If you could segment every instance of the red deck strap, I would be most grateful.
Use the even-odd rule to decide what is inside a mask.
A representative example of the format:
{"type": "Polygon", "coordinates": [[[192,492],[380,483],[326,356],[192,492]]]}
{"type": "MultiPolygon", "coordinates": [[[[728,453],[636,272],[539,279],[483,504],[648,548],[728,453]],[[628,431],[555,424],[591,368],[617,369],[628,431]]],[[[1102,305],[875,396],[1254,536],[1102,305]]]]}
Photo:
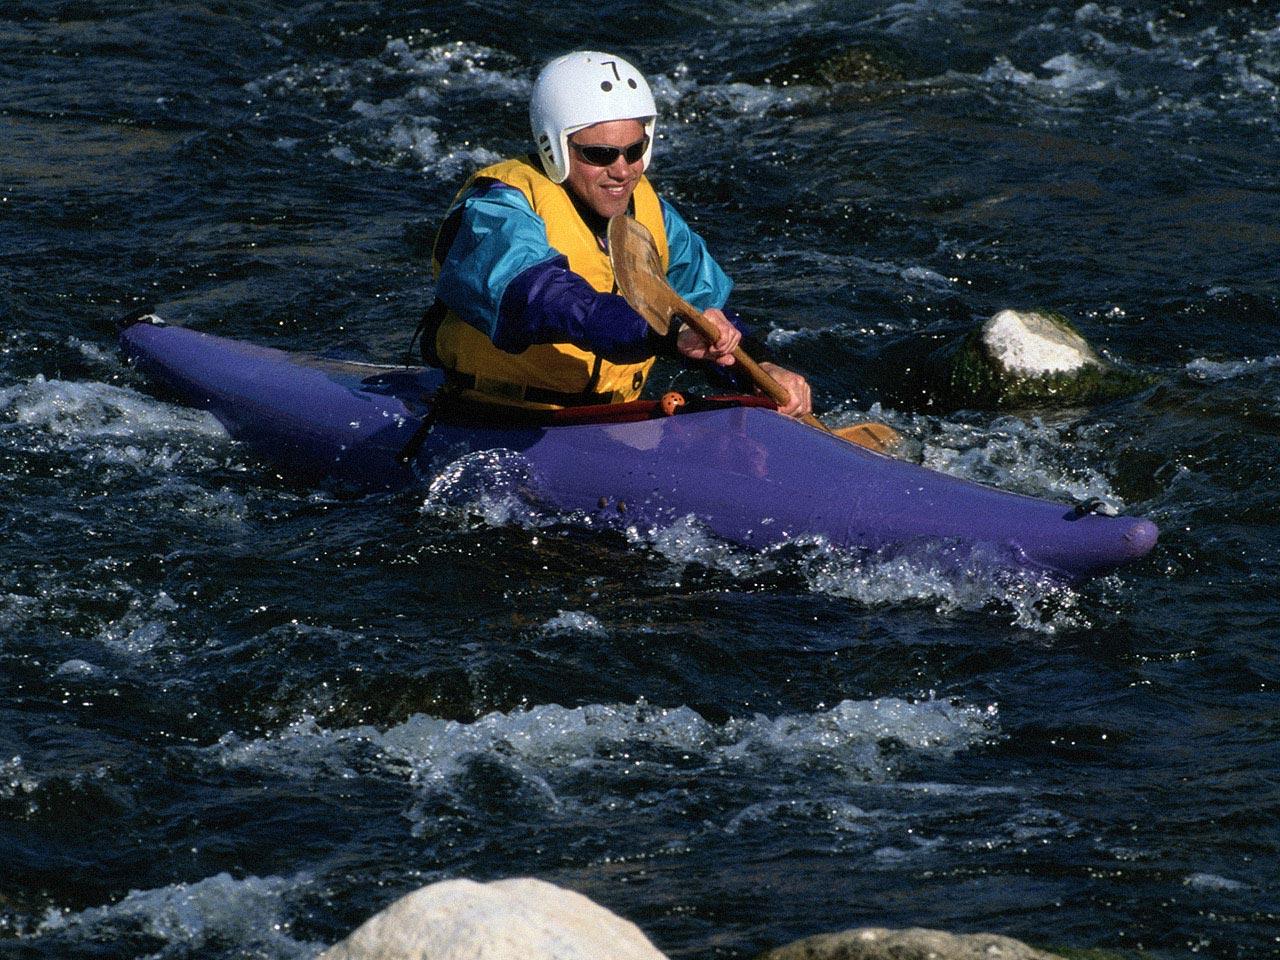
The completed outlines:
{"type": "MultiPolygon", "coordinates": [[[[502,426],[561,426],[637,422],[666,416],[659,401],[647,400],[547,410],[531,409],[479,401],[468,398],[449,398],[439,413],[440,422],[467,425],[502,426]]],[[[735,407],[759,407],[776,410],[776,403],[767,397],[730,395],[688,399],[687,403],[675,411],[675,416],[735,407]]]]}

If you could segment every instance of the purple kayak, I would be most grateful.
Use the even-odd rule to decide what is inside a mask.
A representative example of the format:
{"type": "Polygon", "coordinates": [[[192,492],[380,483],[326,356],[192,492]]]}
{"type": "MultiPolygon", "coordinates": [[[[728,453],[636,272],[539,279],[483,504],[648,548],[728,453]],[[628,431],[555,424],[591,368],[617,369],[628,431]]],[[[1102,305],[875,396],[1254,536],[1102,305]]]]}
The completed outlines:
{"type": "Polygon", "coordinates": [[[451,460],[474,450],[513,450],[525,458],[536,495],[560,510],[616,517],[624,511],[628,522],[665,524],[691,514],[716,535],[752,548],[818,534],[838,548],[874,550],[950,545],[998,557],[1003,562],[1075,578],[1100,573],[1148,554],[1157,540],[1157,527],[1147,519],[1111,516],[984,486],[867,450],[756,405],[724,404],[667,417],[644,405],[645,419],[597,423],[498,425],[433,417],[432,402],[442,377],[436,369],[345,362],[258,346],[165,324],[151,315],[125,325],[120,335],[123,352],[156,386],[185,404],[209,410],[230,432],[287,476],[303,482],[323,482],[352,493],[396,490],[429,478],[451,460]]]}

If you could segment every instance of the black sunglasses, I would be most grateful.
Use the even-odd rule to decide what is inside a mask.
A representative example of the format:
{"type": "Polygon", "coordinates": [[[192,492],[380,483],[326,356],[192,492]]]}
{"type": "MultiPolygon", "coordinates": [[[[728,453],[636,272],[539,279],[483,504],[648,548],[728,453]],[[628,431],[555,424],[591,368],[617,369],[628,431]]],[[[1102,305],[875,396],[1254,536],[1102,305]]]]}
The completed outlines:
{"type": "Polygon", "coordinates": [[[649,143],[649,138],[645,136],[634,143],[622,148],[612,146],[596,145],[581,145],[573,141],[568,141],[570,145],[586,163],[592,166],[605,167],[612,165],[621,154],[628,164],[634,164],[640,161],[644,155],[649,143]]]}

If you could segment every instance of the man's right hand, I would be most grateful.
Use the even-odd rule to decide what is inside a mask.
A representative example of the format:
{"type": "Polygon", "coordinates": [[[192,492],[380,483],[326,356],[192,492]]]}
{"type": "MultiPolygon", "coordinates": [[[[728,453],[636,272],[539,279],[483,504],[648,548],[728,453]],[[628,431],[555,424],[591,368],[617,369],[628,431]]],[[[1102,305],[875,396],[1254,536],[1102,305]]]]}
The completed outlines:
{"type": "Polygon", "coordinates": [[[733,353],[739,346],[742,338],[741,332],[730,322],[722,311],[716,308],[709,308],[702,315],[715,326],[718,336],[715,342],[710,344],[695,328],[688,324],[684,325],[677,334],[676,348],[680,354],[691,360],[710,361],[722,366],[730,366],[736,362],[733,353]]]}

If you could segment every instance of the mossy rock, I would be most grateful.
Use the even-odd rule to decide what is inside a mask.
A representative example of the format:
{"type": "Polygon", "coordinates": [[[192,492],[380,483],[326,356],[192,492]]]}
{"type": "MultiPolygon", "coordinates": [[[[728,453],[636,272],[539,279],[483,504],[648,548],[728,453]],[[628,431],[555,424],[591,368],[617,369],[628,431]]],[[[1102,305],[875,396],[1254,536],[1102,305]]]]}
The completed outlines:
{"type": "Polygon", "coordinates": [[[817,69],[817,77],[827,85],[850,83],[864,85],[877,83],[898,82],[904,80],[904,74],[900,66],[880,52],[854,47],[842,51],[821,62],[817,69]]]}
{"type": "Polygon", "coordinates": [[[957,935],[942,931],[914,928],[908,929],[861,928],[835,933],[812,936],[761,954],[756,960],[1063,960],[1059,955],[1037,949],[1015,939],[995,934],[977,934],[957,935]]]}
{"type": "Polygon", "coordinates": [[[1133,394],[1154,382],[1150,375],[1123,369],[1101,357],[1065,317],[1049,311],[1001,311],[972,332],[932,353],[924,365],[929,388],[936,403],[957,408],[997,409],[1087,406],[1133,394]]]}
{"type": "Polygon", "coordinates": [[[784,54],[782,60],[756,75],[747,74],[749,79],[756,79],[775,84],[802,84],[826,87],[845,85],[857,87],[872,87],[883,84],[895,84],[904,80],[908,73],[904,58],[892,51],[871,48],[863,46],[838,46],[829,52],[795,49],[784,54]]]}

